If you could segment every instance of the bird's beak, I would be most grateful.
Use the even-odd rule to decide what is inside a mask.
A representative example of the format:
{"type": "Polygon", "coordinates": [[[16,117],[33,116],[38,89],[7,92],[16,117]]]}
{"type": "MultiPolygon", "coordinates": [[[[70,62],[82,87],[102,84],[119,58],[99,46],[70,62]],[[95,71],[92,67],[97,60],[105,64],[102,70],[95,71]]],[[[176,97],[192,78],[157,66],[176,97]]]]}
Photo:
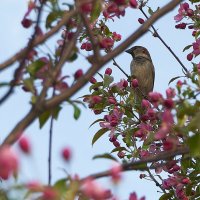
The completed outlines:
{"type": "Polygon", "coordinates": [[[131,54],[132,53],[132,49],[129,49],[124,52],[131,54]]]}

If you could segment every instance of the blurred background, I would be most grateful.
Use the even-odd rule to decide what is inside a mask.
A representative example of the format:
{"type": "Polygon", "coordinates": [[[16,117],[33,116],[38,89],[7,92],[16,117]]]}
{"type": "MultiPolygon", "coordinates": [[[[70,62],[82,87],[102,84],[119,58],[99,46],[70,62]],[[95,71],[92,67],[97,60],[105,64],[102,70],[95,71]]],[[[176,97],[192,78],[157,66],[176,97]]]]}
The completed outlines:
{"type": "MultiPolygon", "coordinates": [[[[94,115],[89,109],[82,108],[81,116],[77,121],[73,119],[73,108],[67,104],[63,104],[63,109],[59,116],[58,121],[54,121],[53,146],[53,154],[52,181],[54,182],[60,178],[67,176],[64,170],[71,174],[77,174],[81,177],[108,169],[113,165],[112,161],[103,159],[92,160],[93,156],[107,152],[109,152],[113,149],[113,145],[108,141],[108,134],[106,134],[96,142],[92,148],[91,142],[94,135],[99,129],[98,123],[90,128],[89,125],[99,117],[94,115]],[[66,146],[71,147],[73,155],[72,162],[68,165],[63,162],[60,154],[61,149],[66,146]]],[[[28,0],[1,0],[0,3],[1,10],[0,15],[0,64],[25,46],[32,33],[32,29],[24,29],[21,25],[21,21],[27,9],[28,0]]],[[[43,183],[47,183],[48,177],[48,154],[49,120],[40,131],[37,119],[24,133],[30,140],[32,144],[32,152],[31,156],[21,155],[16,143],[14,147],[21,157],[21,164],[19,178],[19,182],[25,182],[33,180],[37,180],[43,183]]],[[[154,90],[160,92],[165,96],[165,90],[169,87],[168,83],[170,79],[176,76],[183,75],[181,66],[158,39],[152,36],[151,32],[148,32],[131,46],[140,45],[146,47],[150,52],[155,68],[156,73],[154,90]]],[[[175,25],[174,16],[178,13],[177,8],[166,15],[154,24],[160,35],[176,54],[189,70],[191,67],[186,58],[187,52],[182,52],[183,48],[192,42],[191,31],[175,30],[175,25]]],[[[30,95],[26,93],[19,87],[15,92],[0,108],[0,142],[2,142],[6,136],[28,111],[30,107],[29,101],[30,95]]],[[[140,171],[123,172],[123,182],[114,188],[114,192],[118,194],[119,199],[127,199],[131,192],[136,191],[139,197],[146,196],[146,200],[158,199],[161,194],[153,182],[146,180],[141,180],[139,177],[140,171]]],[[[137,22],[138,18],[144,18],[141,12],[135,9],[127,9],[125,17],[118,19],[116,17],[114,22],[110,21],[109,25],[111,30],[116,32],[122,35],[122,41],[141,25],[137,22]]],[[[72,76],[76,69],[82,69],[85,73],[89,66],[81,54],[75,63],[65,65],[64,71],[68,74],[72,76]]],[[[116,59],[117,63],[128,73],[130,73],[130,68],[131,56],[126,53],[122,53],[116,59]]],[[[125,77],[110,61],[100,72],[103,73],[107,67],[113,68],[113,75],[116,82],[125,77]]],[[[0,82],[8,81],[12,75],[17,64],[0,73],[0,82]]],[[[170,2],[166,0],[158,1],[154,1],[150,0],[148,5],[154,10],[170,2]]],[[[84,88],[74,95],[72,99],[75,99],[89,93],[89,83],[84,88]]],[[[47,44],[52,50],[57,46],[56,41],[60,38],[61,30],[58,35],[54,37],[47,44]]],[[[105,187],[110,187],[112,181],[108,178],[103,178],[99,181],[105,187]]],[[[3,95],[7,88],[0,89],[0,95],[3,95]]],[[[5,186],[11,184],[11,181],[3,182],[5,186]]],[[[87,55],[84,51],[80,53],[87,55]]],[[[169,86],[174,86],[174,82],[169,86]]]]}

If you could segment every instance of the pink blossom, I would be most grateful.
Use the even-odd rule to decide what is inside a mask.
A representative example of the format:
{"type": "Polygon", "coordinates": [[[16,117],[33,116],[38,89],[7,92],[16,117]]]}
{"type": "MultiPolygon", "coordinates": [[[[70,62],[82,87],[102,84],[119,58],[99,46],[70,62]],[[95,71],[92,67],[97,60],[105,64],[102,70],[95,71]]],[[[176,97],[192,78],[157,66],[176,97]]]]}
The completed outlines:
{"type": "Polygon", "coordinates": [[[23,152],[27,154],[29,154],[31,151],[31,146],[29,141],[26,137],[22,137],[19,141],[19,146],[22,151],[23,152]]]}
{"type": "Polygon", "coordinates": [[[97,200],[107,199],[108,197],[108,190],[107,190],[102,187],[95,181],[91,178],[86,179],[83,183],[81,189],[86,196],[92,199],[97,200]]]}
{"type": "Polygon", "coordinates": [[[110,174],[113,182],[116,183],[118,183],[121,179],[122,166],[118,164],[114,164],[111,168],[110,170],[110,174]]]}
{"type": "Polygon", "coordinates": [[[165,110],[162,114],[162,122],[166,123],[167,125],[171,127],[172,124],[173,126],[174,121],[173,116],[170,110],[165,110]]]}
{"type": "Polygon", "coordinates": [[[121,40],[121,35],[116,33],[117,32],[113,32],[112,38],[114,39],[112,40],[119,41],[121,40]]]}
{"type": "Polygon", "coordinates": [[[61,155],[62,153],[62,157],[65,161],[69,161],[71,159],[72,155],[71,149],[68,147],[63,148],[65,149],[62,149],[61,155]]]}
{"type": "Polygon", "coordinates": [[[166,123],[162,123],[161,126],[157,132],[156,131],[155,138],[156,140],[160,140],[165,138],[169,131],[169,127],[166,123]]]}
{"type": "Polygon", "coordinates": [[[116,87],[121,90],[127,87],[128,86],[128,82],[124,79],[121,79],[120,82],[112,84],[111,87],[117,86],[116,87]]]}
{"type": "Polygon", "coordinates": [[[43,192],[42,197],[41,199],[44,200],[54,200],[58,199],[58,194],[56,190],[52,187],[45,187],[43,192]]]}
{"type": "Polygon", "coordinates": [[[143,197],[139,199],[136,194],[135,192],[134,192],[130,194],[129,199],[130,200],[145,200],[145,197],[143,197]]]}
{"type": "Polygon", "coordinates": [[[169,88],[166,90],[166,94],[167,98],[174,98],[176,94],[174,89],[173,88],[169,88]]]}
{"type": "Polygon", "coordinates": [[[136,0],[130,0],[130,6],[133,8],[137,8],[137,7],[138,4],[136,0]]]}
{"type": "Polygon", "coordinates": [[[176,21],[177,22],[181,21],[186,14],[187,14],[187,10],[189,9],[189,4],[187,3],[183,3],[181,4],[180,5],[180,9],[179,7],[178,13],[174,18],[176,21]]]}
{"type": "Polygon", "coordinates": [[[197,39],[196,42],[195,42],[191,45],[193,45],[193,53],[196,57],[197,56],[200,54],[200,39],[197,39]]]}
{"type": "Polygon", "coordinates": [[[16,155],[13,151],[9,146],[5,146],[0,149],[0,177],[5,180],[9,178],[11,174],[15,173],[18,169],[18,165],[19,165],[17,156],[16,155]]]}
{"type": "Polygon", "coordinates": [[[137,79],[133,79],[131,83],[131,85],[133,88],[137,88],[139,85],[138,80],[137,79]]]}
{"type": "Polygon", "coordinates": [[[144,99],[143,98],[141,105],[143,108],[149,108],[150,106],[150,102],[148,100],[144,99]]]}
{"type": "Polygon", "coordinates": [[[114,43],[114,40],[111,38],[103,38],[100,42],[100,47],[105,49],[109,49],[113,47],[114,43]]]}
{"type": "Polygon", "coordinates": [[[105,70],[105,74],[110,75],[112,74],[112,69],[110,68],[108,68],[105,70]]]}
{"type": "Polygon", "coordinates": [[[152,103],[156,103],[162,99],[163,98],[161,94],[157,92],[150,92],[149,94],[149,98],[152,103]]]}
{"type": "Polygon", "coordinates": [[[82,69],[78,69],[75,73],[74,76],[75,80],[76,80],[83,76],[83,70],[82,69]]]}
{"type": "Polygon", "coordinates": [[[100,126],[103,128],[107,128],[112,129],[112,128],[117,126],[119,123],[123,115],[123,114],[117,107],[115,108],[114,108],[112,113],[109,115],[107,115],[105,116],[106,122],[100,122],[100,126]]]}

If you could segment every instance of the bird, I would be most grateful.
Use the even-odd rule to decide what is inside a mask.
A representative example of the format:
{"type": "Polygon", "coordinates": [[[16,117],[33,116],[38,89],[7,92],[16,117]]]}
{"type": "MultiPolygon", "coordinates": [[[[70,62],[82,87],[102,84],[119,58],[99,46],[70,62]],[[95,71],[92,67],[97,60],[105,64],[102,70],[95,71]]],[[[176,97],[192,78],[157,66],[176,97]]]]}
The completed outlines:
{"type": "Polygon", "coordinates": [[[136,103],[141,103],[142,99],[148,99],[148,96],[149,92],[153,91],[154,85],[155,75],[155,71],[153,63],[149,52],[145,47],[141,46],[135,46],[125,51],[127,53],[131,54],[131,55],[133,59],[131,62],[130,66],[131,78],[133,79],[137,79],[138,83],[138,87],[135,90],[134,98],[136,103]]]}

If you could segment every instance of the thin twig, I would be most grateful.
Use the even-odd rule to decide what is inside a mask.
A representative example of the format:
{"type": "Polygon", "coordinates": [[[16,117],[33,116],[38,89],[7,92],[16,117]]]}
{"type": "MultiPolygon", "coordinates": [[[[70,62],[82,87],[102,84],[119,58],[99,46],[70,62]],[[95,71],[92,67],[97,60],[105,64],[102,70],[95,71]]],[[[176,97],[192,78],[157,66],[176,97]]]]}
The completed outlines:
{"type": "MultiPolygon", "coordinates": [[[[44,42],[49,38],[59,31],[61,27],[65,25],[77,12],[77,10],[73,10],[69,11],[66,11],[66,12],[63,17],[61,21],[54,27],[48,32],[42,36],[36,38],[36,39],[32,45],[32,47],[34,47],[38,45],[43,43],[44,42]]],[[[10,58],[4,62],[5,63],[0,64],[0,71],[1,71],[12,65],[14,63],[24,57],[25,52],[27,51],[27,46],[20,51],[18,52],[10,58]]]]}
{"type": "Polygon", "coordinates": [[[89,22],[86,16],[81,12],[81,14],[82,20],[85,26],[86,30],[88,34],[93,47],[94,55],[96,61],[99,59],[100,55],[99,51],[99,47],[92,31],[90,27],[89,22]]]}
{"type": "MultiPolygon", "coordinates": [[[[49,187],[51,185],[52,171],[52,146],[53,130],[53,124],[54,120],[53,113],[52,114],[50,121],[49,137],[49,147],[48,162],[48,183],[49,187]]],[[[55,95],[55,89],[54,87],[52,97],[56,96],[55,95]]]]}
{"type": "Polygon", "coordinates": [[[148,169],[147,171],[151,179],[153,180],[157,187],[159,187],[165,194],[166,192],[161,185],[152,174],[150,170],[148,169]]]}
{"type": "MultiPolygon", "coordinates": [[[[162,38],[158,32],[152,24],[151,26],[154,32],[153,36],[158,38],[170,52],[182,67],[186,74],[189,75],[189,71],[187,69],[178,57],[174,52],[167,44],[162,38]]],[[[142,8],[142,6],[140,9],[143,14],[146,18],[146,19],[150,19],[148,17],[142,8]]]]}
{"type": "Polygon", "coordinates": [[[40,8],[39,6],[38,14],[34,31],[30,40],[28,43],[26,50],[24,53],[24,56],[21,62],[20,63],[19,67],[15,70],[14,77],[14,78],[11,82],[10,87],[6,93],[1,99],[0,97],[0,105],[13,93],[14,89],[20,78],[26,62],[27,56],[32,49],[33,47],[34,42],[37,36],[37,29],[39,25],[40,20],[42,12],[42,9],[44,5],[44,4],[42,1],[40,8]]]}
{"type": "Polygon", "coordinates": [[[130,76],[118,65],[114,58],[112,58],[113,62],[113,65],[115,65],[127,78],[129,81],[130,76]]]}

